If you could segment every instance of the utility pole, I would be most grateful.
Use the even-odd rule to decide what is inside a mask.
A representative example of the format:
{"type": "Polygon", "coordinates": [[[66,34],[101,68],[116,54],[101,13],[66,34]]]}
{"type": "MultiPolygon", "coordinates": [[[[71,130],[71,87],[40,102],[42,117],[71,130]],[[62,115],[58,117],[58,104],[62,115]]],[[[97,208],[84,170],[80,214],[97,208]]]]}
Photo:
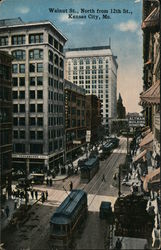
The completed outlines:
{"type": "Polygon", "coordinates": [[[118,193],[119,199],[121,195],[121,166],[119,164],[119,171],[118,176],[118,180],[119,184],[118,182],[119,186],[118,193]]]}

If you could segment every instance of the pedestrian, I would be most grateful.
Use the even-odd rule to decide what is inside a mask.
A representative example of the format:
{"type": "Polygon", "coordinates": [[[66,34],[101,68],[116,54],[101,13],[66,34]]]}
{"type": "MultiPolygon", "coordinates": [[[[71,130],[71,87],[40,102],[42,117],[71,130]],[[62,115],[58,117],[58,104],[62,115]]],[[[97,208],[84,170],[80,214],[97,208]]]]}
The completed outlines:
{"type": "Polygon", "coordinates": [[[122,243],[119,237],[116,242],[116,250],[121,250],[122,246],[122,243]]]}
{"type": "Polygon", "coordinates": [[[49,179],[47,177],[46,181],[47,187],[49,184],[49,179]]]}
{"type": "Polygon", "coordinates": [[[35,191],[35,197],[37,201],[38,199],[38,193],[36,189],[35,191]]]}
{"type": "Polygon", "coordinates": [[[42,203],[44,203],[45,199],[45,196],[43,191],[41,194],[42,203]]]}
{"type": "Polygon", "coordinates": [[[46,189],[46,201],[48,198],[48,191],[46,189]]]}
{"type": "Polygon", "coordinates": [[[17,209],[17,200],[14,200],[14,209],[17,209]]]}
{"type": "Polygon", "coordinates": [[[8,204],[5,209],[6,215],[8,219],[10,211],[8,206],[8,204]]]}
{"type": "Polygon", "coordinates": [[[70,191],[72,191],[73,187],[73,182],[71,180],[70,185],[70,191]]]}
{"type": "Polygon", "coordinates": [[[34,194],[33,190],[30,191],[32,199],[34,199],[34,194]]]}
{"type": "Polygon", "coordinates": [[[102,180],[103,181],[105,182],[105,175],[103,173],[102,180]]]}
{"type": "Polygon", "coordinates": [[[52,177],[50,180],[50,186],[52,186],[52,177]]]}

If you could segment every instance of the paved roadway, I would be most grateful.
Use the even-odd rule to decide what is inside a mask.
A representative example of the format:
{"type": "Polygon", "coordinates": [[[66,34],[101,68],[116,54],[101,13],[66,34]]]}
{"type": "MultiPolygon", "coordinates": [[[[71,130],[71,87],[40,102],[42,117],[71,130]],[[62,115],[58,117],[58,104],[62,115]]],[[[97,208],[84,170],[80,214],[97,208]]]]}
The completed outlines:
{"type": "Polygon", "coordinates": [[[5,244],[6,250],[20,250],[18,249],[27,250],[49,250],[49,224],[50,218],[53,213],[59,205],[65,198],[67,195],[63,188],[63,185],[68,192],[70,181],[74,182],[73,183],[73,188],[83,188],[88,194],[88,211],[89,211],[87,219],[85,223],[75,235],[75,240],[74,244],[76,249],[104,249],[105,235],[107,224],[106,226],[105,222],[99,219],[99,208],[102,201],[111,201],[113,205],[117,197],[118,189],[112,185],[113,183],[113,177],[114,173],[118,170],[119,165],[125,161],[126,153],[126,139],[121,137],[119,147],[113,151],[113,153],[105,160],[100,162],[100,168],[98,172],[91,181],[87,184],[81,183],[79,175],[73,176],[65,180],[54,183],[53,187],[37,186],[40,191],[48,190],[49,195],[48,200],[43,204],[40,203],[34,206],[30,211],[30,219],[22,226],[18,229],[12,231],[10,230],[5,231],[2,235],[2,239],[5,244]],[[102,176],[104,172],[105,176],[105,181],[102,181],[102,176]]]}

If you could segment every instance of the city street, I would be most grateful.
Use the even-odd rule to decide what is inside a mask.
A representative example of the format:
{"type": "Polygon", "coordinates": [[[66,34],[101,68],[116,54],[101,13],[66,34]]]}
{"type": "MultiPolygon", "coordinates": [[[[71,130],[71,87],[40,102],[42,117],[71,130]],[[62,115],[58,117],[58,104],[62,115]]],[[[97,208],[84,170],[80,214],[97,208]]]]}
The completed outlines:
{"type": "MultiPolygon", "coordinates": [[[[74,241],[74,245],[75,249],[104,249],[105,236],[107,233],[107,226],[105,222],[99,219],[99,208],[102,201],[111,201],[113,206],[118,194],[118,189],[112,185],[113,183],[113,176],[116,171],[118,171],[119,164],[123,163],[125,161],[126,153],[126,139],[121,137],[119,147],[105,160],[100,162],[100,168],[98,172],[88,184],[82,183],[81,184],[79,175],[72,176],[62,181],[55,182],[52,187],[40,186],[35,186],[38,190],[43,191],[48,190],[48,200],[44,203],[39,203],[33,206],[29,212],[30,214],[30,219],[23,225],[19,228],[11,230],[11,229],[6,230],[2,235],[3,242],[5,242],[6,250],[31,249],[35,250],[38,249],[49,249],[49,222],[51,216],[59,205],[65,198],[67,195],[63,187],[64,186],[68,193],[69,190],[69,185],[72,180],[73,184],[73,188],[84,189],[88,194],[88,216],[86,222],[79,228],[79,232],[75,233],[74,241]],[[103,173],[105,176],[105,181],[102,181],[102,177],[103,173]]],[[[124,192],[126,192],[126,188],[124,187],[124,192]]]]}

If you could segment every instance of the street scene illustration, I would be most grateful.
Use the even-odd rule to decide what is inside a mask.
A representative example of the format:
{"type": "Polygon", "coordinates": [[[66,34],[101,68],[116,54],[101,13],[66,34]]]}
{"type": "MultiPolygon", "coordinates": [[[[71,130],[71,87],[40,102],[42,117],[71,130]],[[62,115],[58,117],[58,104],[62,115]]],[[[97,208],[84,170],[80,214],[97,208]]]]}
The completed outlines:
{"type": "Polygon", "coordinates": [[[161,249],[160,217],[161,211],[160,188],[160,4],[159,0],[86,0],[48,0],[22,1],[1,0],[0,5],[0,152],[1,188],[1,227],[0,250],[82,250],[161,249]]]}

